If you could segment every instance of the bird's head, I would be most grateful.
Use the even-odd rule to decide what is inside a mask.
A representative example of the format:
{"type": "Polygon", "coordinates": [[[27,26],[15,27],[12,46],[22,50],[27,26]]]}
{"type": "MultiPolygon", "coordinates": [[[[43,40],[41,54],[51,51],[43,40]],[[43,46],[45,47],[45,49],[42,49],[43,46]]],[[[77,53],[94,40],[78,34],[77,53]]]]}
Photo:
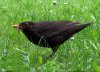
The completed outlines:
{"type": "Polygon", "coordinates": [[[26,30],[32,27],[33,26],[33,22],[27,21],[25,22],[21,22],[23,23],[16,24],[11,27],[18,29],[19,29],[23,31],[24,30],[26,30]]]}

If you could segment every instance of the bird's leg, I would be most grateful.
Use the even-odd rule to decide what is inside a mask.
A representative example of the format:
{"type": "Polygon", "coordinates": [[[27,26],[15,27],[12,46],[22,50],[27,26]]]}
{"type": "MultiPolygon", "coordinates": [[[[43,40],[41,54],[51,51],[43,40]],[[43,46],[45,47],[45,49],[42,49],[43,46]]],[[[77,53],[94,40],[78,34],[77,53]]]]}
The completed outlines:
{"type": "Polygon", "coordinates": [[[56,52],[58,48],[59,47],[55,47],[51,49],[53,50],[52,54],[47,58],[52,58],[53,56],[56,52]]]}
{"type": "Polygon", "coordinates": [[[55,53],[56,52],[52,52],[52,54],[50,54],[49,58],[51,58],[55,53]]]}
{"type": "Polygon", "coordinates": [[[52,52],[47,58],[47,59],[51,59],[55,53],[56,52],[52,52]]]}

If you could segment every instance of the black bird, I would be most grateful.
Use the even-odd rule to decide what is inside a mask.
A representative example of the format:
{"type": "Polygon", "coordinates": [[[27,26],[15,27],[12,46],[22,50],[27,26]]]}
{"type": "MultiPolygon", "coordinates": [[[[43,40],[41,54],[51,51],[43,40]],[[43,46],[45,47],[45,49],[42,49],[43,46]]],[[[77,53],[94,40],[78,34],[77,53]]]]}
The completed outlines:
{"type": "Polygon", "coordinates": [[[36,22],[26,21],[19,24],[15,25],[13,25],[13,28],[17,28],[21,30],[23,32],[30,42],[31,42],[42,47],[45,47],[52,48],[53,52],[51,55],[51,56],[57,51],[58,47],[62,44],[67,40],[70,38],[76,33],[80,31],[91,24],[92,23],[80,24],[79,22],[65,21],[52,21],[36,22]]]}

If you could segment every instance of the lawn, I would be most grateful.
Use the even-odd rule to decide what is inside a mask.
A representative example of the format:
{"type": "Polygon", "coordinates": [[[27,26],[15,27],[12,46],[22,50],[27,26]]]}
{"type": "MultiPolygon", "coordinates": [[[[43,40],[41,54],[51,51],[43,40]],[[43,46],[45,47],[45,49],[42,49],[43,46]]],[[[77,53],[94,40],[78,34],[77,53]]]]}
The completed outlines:
{"type": "Polygon", "coordinates": [[[0,0],[0,72],[69,72],[74,71],[79,72],[83,71],[84,72],[100,72],[100,0],[55,0],[57,1],[49,0],[0,0]],[[71,39],[67,41],[59,47],[59,48],[55,55],[51,59],[47,60],[46,61],[46,57],[48,57],[52,51],[51,49],[47,48],[40,47],[35,45],[28,41],[26,37],[24,36],[22,32],[19,32],[18,34],[17,30],[13,29],[12,26],[13,25],[27,20],[30,21],[36,22],[41,21],[57,21],[62,20],[79,21],[82,23],[93,22],[93,24],[75,35],[74,34],[74,39],[71,39]]]}

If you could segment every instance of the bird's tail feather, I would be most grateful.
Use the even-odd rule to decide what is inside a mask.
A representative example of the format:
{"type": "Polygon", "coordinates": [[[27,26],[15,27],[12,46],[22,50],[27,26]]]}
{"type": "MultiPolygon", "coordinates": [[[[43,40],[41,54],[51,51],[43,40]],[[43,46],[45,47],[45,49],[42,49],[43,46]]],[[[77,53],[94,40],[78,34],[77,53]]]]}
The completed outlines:
{"type": "Polygon", "coordinates": [[[72,32],[70,32],[71,34],[72,35],[82,30],[88,26],[92,24],[93,23],[86,23],[84,24],[77,24],[72,27],[70,31],[72,32]]]}
{"type": "Polygon", "coordinates": [[[85,23],[87,24],[76,25],[76,29],[75,27],[76,31],[80,31],[88,26],[92,24],[93,23],[85,23]]]}

